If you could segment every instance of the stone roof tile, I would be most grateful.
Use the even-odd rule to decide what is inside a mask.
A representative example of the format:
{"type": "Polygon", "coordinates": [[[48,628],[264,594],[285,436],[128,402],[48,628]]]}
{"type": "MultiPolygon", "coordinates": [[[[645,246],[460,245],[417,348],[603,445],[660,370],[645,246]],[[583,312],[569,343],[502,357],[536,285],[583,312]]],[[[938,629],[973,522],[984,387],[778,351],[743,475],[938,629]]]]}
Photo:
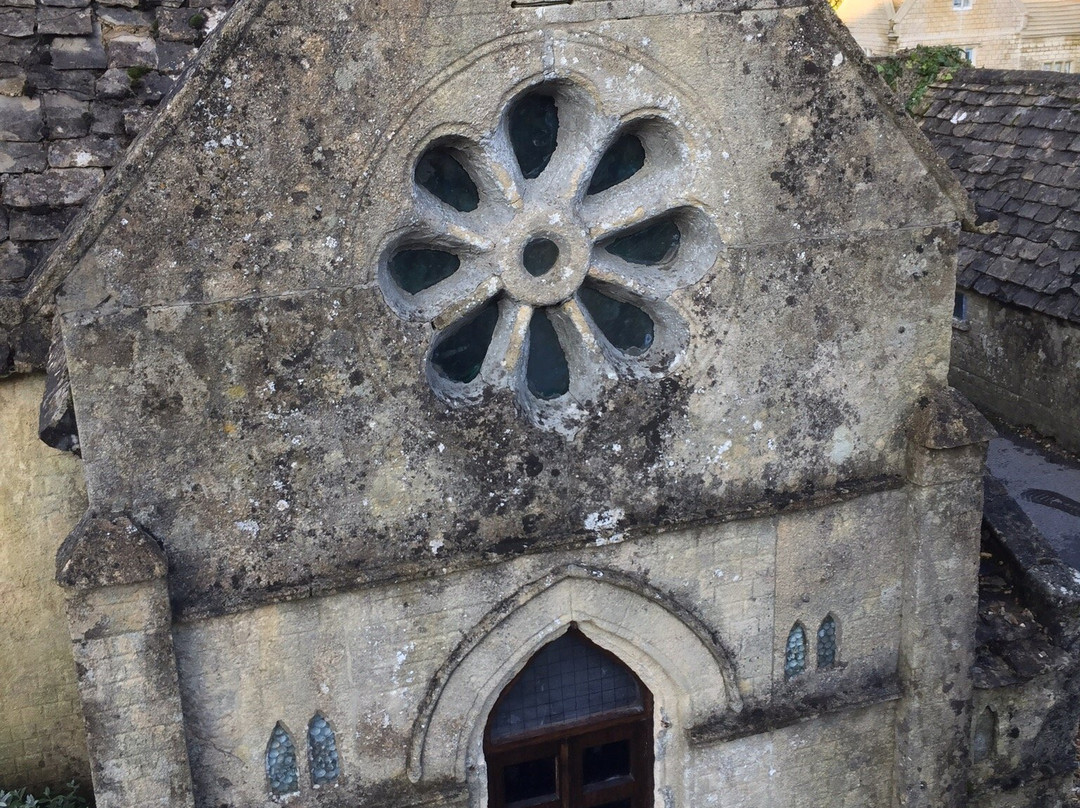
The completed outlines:
{"type": "Polygon", "coordinates": [[[996,236],[961,233],[957,278],[961,286],[1002,301],[1080,323],[1080,181],[1080,76],[1034,72],[969,69],[957,71],[949,80],[935,83],[928,92],[921,127],[971,194],[976,208],[998,224],[996,236]]]}

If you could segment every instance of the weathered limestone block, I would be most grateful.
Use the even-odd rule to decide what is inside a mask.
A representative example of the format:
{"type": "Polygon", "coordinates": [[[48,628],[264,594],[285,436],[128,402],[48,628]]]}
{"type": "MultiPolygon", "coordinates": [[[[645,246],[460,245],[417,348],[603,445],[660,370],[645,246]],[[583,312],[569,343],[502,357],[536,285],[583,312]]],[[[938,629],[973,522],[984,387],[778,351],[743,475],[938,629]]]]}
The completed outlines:
{"type": "Polygon", "coordinates": [[[22,64],[31,57],[36,43],[35,39],[28,37],[10,37],[0,34],[0,62],[22,64]]]}
{"type": "Polygon", "coordinates": [[[29,174],[10,177],[4,182],[2,199],[3,203],[14,208],[31,208],[45,206],[63,206],[80,204],[86,201],[97,189],[103,181],[104,173],[101,169],[91,168],[68,168],[66,169],[50,169],[40,174],[29,174]]]}
{"type": "Polygon", "coordinates": [[[164,73],[179,73],[186,67],[197,51],[197,47],[195,45],[174,41],[159,41],[157,46],[158,56],[158,69],[164,73]]]}
{"type": "Polygon", "coordinates": [[[902,586],[903,599],[899,670],[904,692],[898,711],[896,787],[899,803],[906,808],[945,808],[965,805],[970,759],[968,755],[972,692],[971,667],[974,657],[982,494],[982,471],[986,444],[995,433],[987,421],[957,392],[948,387],[920,401],[909,426],[907,477],[911,484],[910,507],[912,525],[902,557],[907,560],[902,586]]]}
{"type": "Polygon", "coordinates": [[[131,94],[131,80],[126,70],[118,68],[110,68],[104,72],[96,82],[95,87],[98,99],[111,100],[124,98],[131,94]]]}
{"type": "Polygon", "coordinates": [[[0,95],[12,97],[16,97],[22,95],[24,91],[26,83],[26,75],[25,71],[15,65],[7,64],[0,64],[0,95]]]}
{"type": "Polygon", "coordinates": [[[38,98],[0,96],[0,141],[40,141],[43,135],[43,122],[41,102],[38,98]]]}
{"type": "Polygon", "coordinates": [[[171,631],[171,613],[165,581],[167,562],[158,542],[121,514],[108,518],[88,512],[62,545],[57,557],[57,580],[70,590],[68,616],[85,721],[96,803],[101,808],[129,808],[136,805],[163,808],[192,808],[193,802],[171,631]]]}
{"type": "Polygon", "coordinates": [[[93,16],[91,10],[86,8],[43,7],[38,10],[37,25],[37,33],[42,34],[75,35],[87,35],[93,33],[93,16]]]}
{"type": "Polygon", "coordinates": [[[0,244],[0,281],[18,280],[27,276],[44,253],[38,243],[16,243],[7,241],[0,244]]]}
{"type": "Polygon", "coordinates": [[[90,106],[92,117],[91,131],[95,134],[102,135],[113,135],[123,133],[123,115],[124,107],[118,104],[101,101],[94,101],[90,106]]]}
{"type": "Polygon", "coordinates": [[[91,100],[94,96],[94,84],[99,72],[95,70],[58,70],[48,65],[36,64],[28,69],[28,81],[39,90],[51,90],[62,91],[82,100],[91,100]]]}
{"type": "Polygon", "coordinates": [[[0,207],[0,242],[8,238],[9,230],[9,218],[6,212],[0,207]]]}
{"type": "Polygon", "coordinates": [[[96,14],[103,27],[103,37],[108,40],[121,33],[136,33],[147,34],[152,30],[153,16],[150,12],[114,7],[102,7],[97,10],[96,14]]]}
{"type": "Polygon", "coordinates": [[[117,163],[124,147],[114,138],[92,136],[50,143],[48,157],[50,166],[56,168],[91,167],[109,167],[117,163]]]}
{"type": "Polygon", "coordinates": [[[79,138],[88,134],[90,122],[89,103],[65,93],[48,93],[43,98],[44,112],[48,139],[79,138]]]}
{"type": "Polygon", "coordinates": [[[156,42],[152,37],[129,34],[125,34],[111,38],[106,44],[108,54],[109,68],[124,68],[137,67],[156,68],[157,62],[156,42]]]}
{"type": "Polygon", "coordinates": [[[44,171],[46,167],[46,143],[28,143],[5,141],[0,141],[0,174],[13,174],[44,171]]]}
{"type": "Polygon", "coordinates": [[[76,208],[64,208],[40,214],[16,210],[10,215],[10,237],[15,240],[22,241],[40,241],[58,239],[77,212],[76,208]]]}
{"type": "Polygon", "coordinates": [[[108,61],[102,44],[99,39],[92,37],[55,38],[50,46],[53,67],[59,70],[76,69],[100,69],[108,66],[108,61]]]}
{"type": "Polygon", "coordinates": [[[33,35],[35,23],[35,12],[33,8],[6,8],[0,7],[0,35],[15,37],[27,37],[33,35]]]}
{"type": "MultiPolygon", "coordinates": [[[[167,41],[177,41],[191,43],[196,42],[201,34],[201,24],[193,24],[193,18],[197,14],[188,8],[175,8],[160,7],[157,11],[157,18],[160,39],[167,41]]],[[[195,18],[195,23],[199,22],[195,18]]]]}
{"type": "Polygon", "coordinates": [[[42,6],[49,6],[69,8],[83,8],[90,5],[90,0],[40,0],[42,6]]]}
{"type": "Polygon", "coordinates": [[[137,98],[144,104],[156,104],[171,91],[175,81],[174,77],[163,75],[159,72],[153,71],[140,78],[134,85],[134,91],[137,98]]]}

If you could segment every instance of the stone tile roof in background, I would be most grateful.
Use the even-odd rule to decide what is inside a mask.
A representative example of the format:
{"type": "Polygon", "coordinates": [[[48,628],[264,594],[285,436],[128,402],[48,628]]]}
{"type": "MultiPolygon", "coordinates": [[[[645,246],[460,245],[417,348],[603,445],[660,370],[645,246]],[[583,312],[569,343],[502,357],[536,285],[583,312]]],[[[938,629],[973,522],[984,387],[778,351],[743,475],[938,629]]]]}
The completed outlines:
{"type": "Polygon", "coordinates": [[[208,32],[219,23],[232,0],[0,0],[0,285],[24,279],[50,252],[65,228],[102,183],[106,171],[118,161],[131,141],[145,126],[154,108],[168,93],[208,32]]]}
{"type": "Polygon", "coordinates": [[[1034,72],[970,69],[958,71],[950,81],[933,85],[927,95],[928,106],[920,122],[924,132],[970,193],[981,218],[998,220],[997,234],[961,233],[957,285],[1002,301],[1080,324],[1080,75],[1034,72]]]}

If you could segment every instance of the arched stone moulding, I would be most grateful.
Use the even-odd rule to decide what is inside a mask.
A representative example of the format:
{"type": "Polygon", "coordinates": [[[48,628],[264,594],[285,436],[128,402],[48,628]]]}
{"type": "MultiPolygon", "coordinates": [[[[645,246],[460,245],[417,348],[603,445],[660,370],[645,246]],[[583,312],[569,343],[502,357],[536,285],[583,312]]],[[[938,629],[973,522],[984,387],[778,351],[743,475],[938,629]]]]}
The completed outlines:
{"type": "Polygon", "coordinates": [[[552,572],[519,590],[474,626],[436,674],[414,726],[408,765],[409,776],[413,782],[451,780],[468,783],[474,805],[486,803],[486,769],[483,756],[483,731],[490,711],[503,689],[539,648],[564,633],[572,622],[592,641],[615,654],[639,676],[654,696],[657,739],[656,792],[682,792],[686,730],[722,710],[741,710],[731,655],[699,619],[665,595],[629,575],[615,571],[572,565],[552,572]]]}

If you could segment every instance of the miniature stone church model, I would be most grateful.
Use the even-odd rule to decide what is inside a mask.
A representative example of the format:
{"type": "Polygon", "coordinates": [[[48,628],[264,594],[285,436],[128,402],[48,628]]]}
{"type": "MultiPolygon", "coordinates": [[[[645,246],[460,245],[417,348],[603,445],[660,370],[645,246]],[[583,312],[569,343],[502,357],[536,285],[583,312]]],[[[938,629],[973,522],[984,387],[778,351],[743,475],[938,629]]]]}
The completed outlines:
{"type": "Polygon", "coordinates": [[[44,270],[56,307],[45,421],[54,440],[80,447],[91,507],[59,552],[57,577],[70,591],[70,621],[98,807],[445,806],[476,808],[761,808],[765,806],[959,806],[965,802],[985,423],[946,385],[957,230],[973,217],[965,199],[822,2],[734,0],[245,0],[205,48],[193,71],[44,270]]]}

